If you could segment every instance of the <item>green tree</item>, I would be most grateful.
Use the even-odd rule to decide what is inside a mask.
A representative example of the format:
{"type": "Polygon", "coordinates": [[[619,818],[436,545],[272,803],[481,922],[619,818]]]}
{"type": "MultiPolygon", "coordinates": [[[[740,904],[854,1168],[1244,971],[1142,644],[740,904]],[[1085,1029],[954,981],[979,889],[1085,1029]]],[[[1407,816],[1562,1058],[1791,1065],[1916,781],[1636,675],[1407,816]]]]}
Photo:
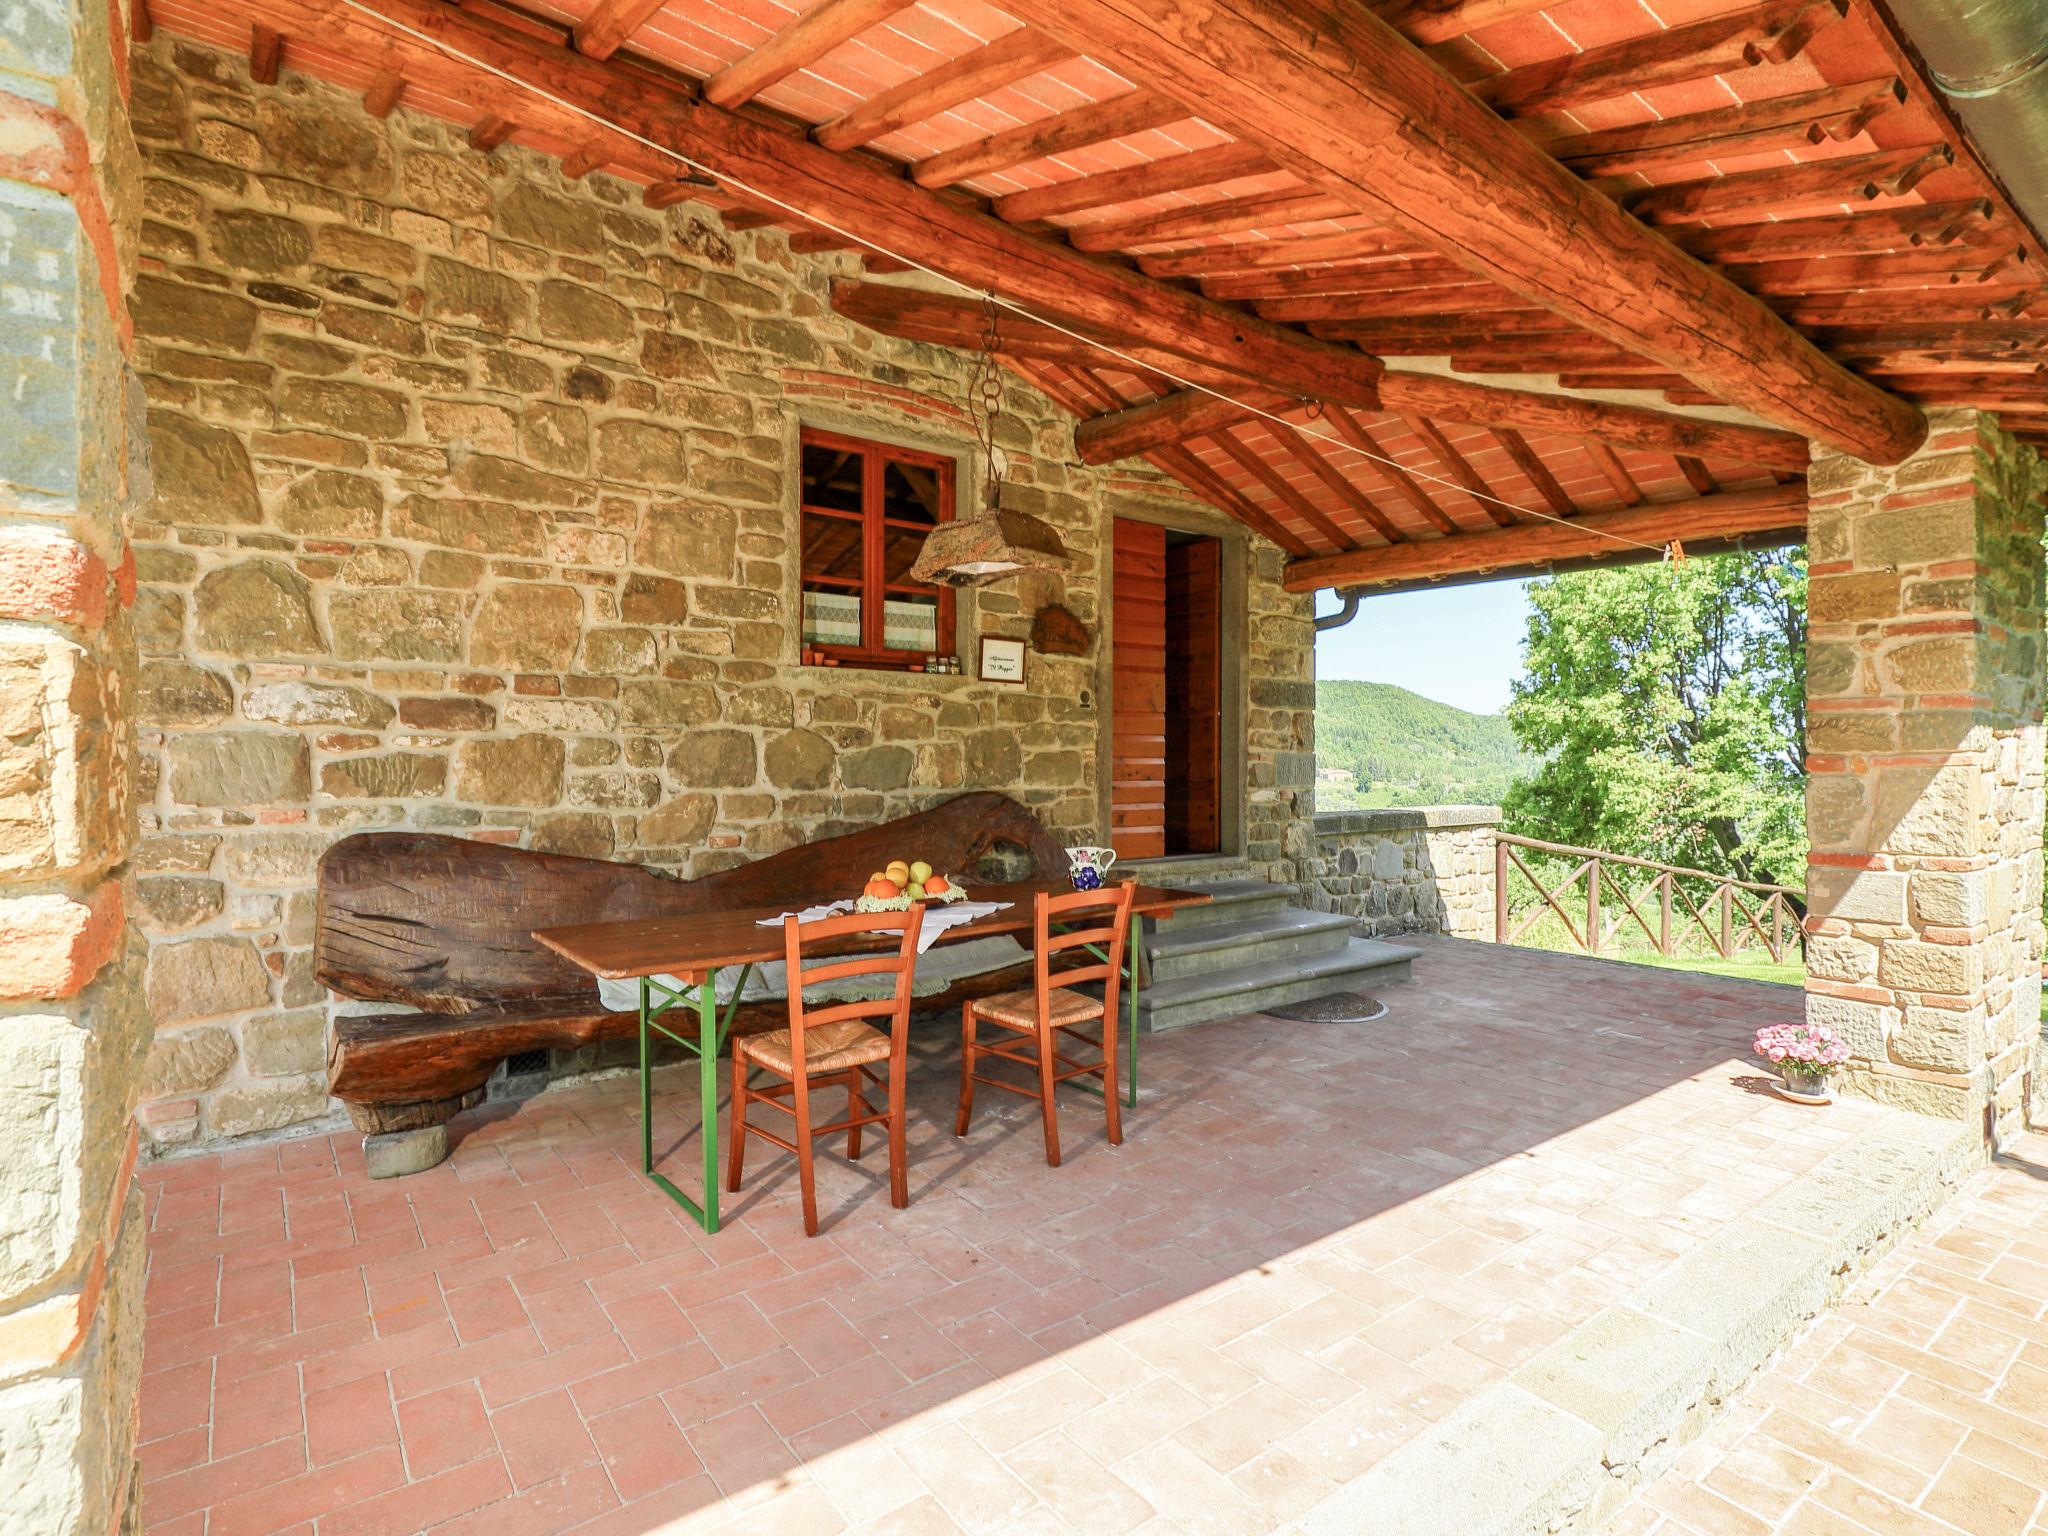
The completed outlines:
{"type": "Polygon", "coordinates": [[[1533,583],[1525,669],[1507,713],[1517,739],[1545,761],[1510,790],[1505,806],[1509,829],[1526,835],[1612,850],[1764,881],[1802,885],[1806,847],[1803,796],[1806,569],[1803,549],[1712,556],[1556,576],[1533,583]]]}

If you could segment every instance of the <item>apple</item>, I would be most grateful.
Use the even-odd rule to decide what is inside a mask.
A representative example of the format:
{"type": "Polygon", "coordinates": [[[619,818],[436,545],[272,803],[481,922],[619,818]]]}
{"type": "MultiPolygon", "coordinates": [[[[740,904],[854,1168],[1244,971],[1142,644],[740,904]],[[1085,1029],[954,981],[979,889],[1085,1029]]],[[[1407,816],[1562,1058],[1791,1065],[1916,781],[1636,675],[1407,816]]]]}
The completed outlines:
{"type": "Polygon", "coordinates": [[[868,883],[885,880],[888,878],[886,871],[881,870],[877,870],[868,877],[868,883]]]}
{"type": "Polygon", "coordinates": [[[923,860],[913,861],[909,866],[909,873],[912,881],[921,883],[928,882],[933,873],[932,866],[923,860]]]}

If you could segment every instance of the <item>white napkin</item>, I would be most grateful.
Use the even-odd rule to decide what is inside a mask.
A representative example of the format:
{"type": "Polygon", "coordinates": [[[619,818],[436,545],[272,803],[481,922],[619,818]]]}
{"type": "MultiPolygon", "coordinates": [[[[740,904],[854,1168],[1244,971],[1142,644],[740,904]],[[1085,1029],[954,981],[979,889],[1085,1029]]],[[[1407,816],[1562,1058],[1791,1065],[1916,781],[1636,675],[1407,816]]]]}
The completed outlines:
{"type": "Polygon", "coordinates": [[[986,916],[1011,906],[1006,902],[984,902],[962,901],[947,905],[927,904],[923,924],[920,931],[918,947],[920,953],[928,950],[938,937],[948,929],[986,916]]]}
{"type": "MultiPolygon", "coordinates": [[[[1012,903],[962,901],[953,904],[927,903],[918,945],[919,953],[927,951],[939,936],[947,930],[1007,908],[1012,903]]],[[[848,899],[827,905],[810,907],[799,913],[785,913],[777,917],[758,920],[760,926],[779,926],[791,915],[803,922],[815,921],[852,910],[855,904],[848,899]]]]}

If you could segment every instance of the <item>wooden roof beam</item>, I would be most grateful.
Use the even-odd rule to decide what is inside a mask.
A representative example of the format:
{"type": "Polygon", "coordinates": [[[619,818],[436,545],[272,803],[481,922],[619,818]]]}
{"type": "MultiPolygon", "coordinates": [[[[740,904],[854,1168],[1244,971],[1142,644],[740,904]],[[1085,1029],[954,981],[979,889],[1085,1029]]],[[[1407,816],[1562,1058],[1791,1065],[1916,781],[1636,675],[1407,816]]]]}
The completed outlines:
{"type": "Polygon", "coordinates": [[[252,25],[249,53],[249,69],[252,82],[267,85],[276,83],[281,65],[285,39],[278,29],[259,22],[252,25]]]}
{"type": "Polygon", "coordinates": [[[1075,51],[1027,27],[1018,29],[887,89],[812,131],[814,141],[828,150],[852,149],[1007,86],[1075,56],[1075,51]]]}
{"type": "Polygon", "coordinates": [[[606,60],[661,8],[666,0],[598,0],[590,12],[573,30],[574,47],[587,58],[606,60]]]}
{"type": "Polygon", "coordinates": [[[1446,476],[1471,495],[1493,522],[1500,526],[1513,526],[1517,520],[1438,425],[1426,418],[1408,417],[1407,424],[1426,445],[1446,476]]]}
{"type": "Polygon", "coordinates": [[[1990,201],[1978,200],[1897,206],[1854,213],[1693,229],[1666,228],[1665,233],[1684,250],[1704,260],[1720,262],[1762,261],[1806,257],[1832,257],[1947,245],[1988,236],[1996,226],[1990,201]]]}
{"type": "Polygon", "coordinates": [[[1076,248],[1092,252],[1125,249],[1138,245],[1204,238],[1256,229],[1341,218],[1351,211],[1340,199],[1297,187],[1100,222],[1069,231],[1068,238],[1076,248]]]}
{"type": "Polygon", "coordinates": [[[1210,433],[1209,438],[1224,454],[1261,484],[1274,499],[1316,532],[1317,536],[1338,551],[1356,548],[1357,542],[1336,525],[1284,476],[1230,429],[1210,433]]]}
{"type": "Polygon", "coordinates": [[[1544,141],[1543,148],[1583,176],[1648,174],[1688,165],[1700,160],[1856,137],[1873,120],[1907,100],[1904,84],[1895,77],[1752,101],[1734,106],[1544,141]]]}
{"type": "Polygon", "coordinates": [[[1766,63],[1785,63],[1796,56],[1815,32],[1846,14],[1848,0],[1768,0],[1763,4],[1700,21],[1648,33],[1511,70],[1473,84],[1472,93],[1505,116],[1534,116],[1658,87],[1707,79],[1766,63]]]}
{"type": "Polygon", "coordinates": [[[1580,510],[1534,449],[1520,433],[1510,428],[1497,428],[1493,434],[1517,468],[1530,482],[1554,514],[1560,517],[1576,517],[1580,510]]]}
{"type": "Polygon", "coordinates": [[[1244,390],[1237,398],[1227,398],[1204,390],[1186,389],[1090,417],[1076,424],[1074,440],[1076,455],[1086,464],[1103,464],[1211,434],[1220,428],[1240,424],[1249,419],[1245,405],[1276,412],[1288,409],[1299,402],[1269,391],[1244,390]]]}
{"type": "Polygon", "coordinates": [[[1557,3],[1557,0],[1378,0],[1374,7],[1380,17],[1419,44],[1433,44],[1451,41],[1483,27],[1534,13],[1557,3]]]}
{"type": "Polygon", "coordinates": [[[1462,530],[1442,509],[1424,486],[1386,450],[1370,429],[1350,411],[1332,410],[1324,417],[1342,439],[1372,463],[1374,472],[1391,486],[1432,526],[1445,535],[1458,535],[1462,530]]]}
{"type": "Polygon", "coordinates": [[[1322,444],[1312,442],[1300,431],[1286,424],[1267,421],[1265,425],[1268,434],[1284,448],[1292,458],[1318,480],[1356,516],[1367,523],[1388,544],[1405,542],[1409,536],[1390,520],[1362,489],[1333,465],[1322,444]]]}
{"type": "Polygon", "coordinates": [[[845,42],[911,5],[915,0],[822,0],[758,47],[707,79],[703,88],[704,99],[715,105],[728,108],[739,106],[791,74],[819,60],[845,42]]]}
{"type": "Polygon", "coordinates": [[[1800,203],[1869,201],[1880,196],[1902,196],[1912,191],[1925,175],[1953,164],[1954,152],[1945,142],[1887,150],[1865,155],[1831,157],[1755,171],[1734,173],[1665,184],[1622,195],[1625,206],[1638,217],[1657,224],[1800,203]]]}
{"type": "Polygon", "coordinates": [[[1098,103],[1093,103],[995,133],[917,162],[912,168],[912,177],[920,186],[937,187],[1001,172],[1036,160],[1114,140],[1188,119],[1192,115],[1182,105],[1146,90],[1134,90],[1098,103]]]}
{"type": "Polygon", "coordinates": [[[386,118],[398,103],[404,91],[406,82],[401,72],[391,69],[383,69],[378,71],[364,97],[365,110],[372,116],[381,119],[386,118]]]}
{"type": "Polygon", "coordinates": [[[507,25],[430,0],[378,0],[379,7],[407,30],[396,32],[337,0],[274,0],[279,12],[315,18],[324,39],[379,57],[389,48],[413,79],[459,99],[511,102],[534,129],[564,139],[598,138],[619,145],[621,157],[651,154],[637,139],[668,146],[710,171],[723,173],[792,209],[792,217],[828,221],[861,240],[927,264],[972,289],[988,288],[1048,316],[1111,327],[1181,359],[1306,395],[1315,392],[1377,408],[1378,360],[1277,326],[1014,228],[954,199],[917,188],[868,157],[833,153],[770,125],[691,99],[649,74],[594,61],[507,25]],[[593,125],[586,112],[624,131],[616,134],[593,125]],[[442,44],[476,64],[449,57],[442,44]]]}
{"type": "Polygon", "coordinates": [[[1016,192],[996,199],[993,211],[1009,222],[1030,222],[1161,194],[1274,172],[1276,168],[1260,147],[1236,142],[1227,142],[1197,150],[1016,192]]]}
{"type": "Polygon", "coordinates": [[[1328,588],[1356,590],[1490,572],[1508,574],[1536,573],[1559,561],[1643,555],[1637,545],[1661,546],[1676,538],[1690,545],[1752,538],[1782,538],[1805,529],[1808,491],[1802,478],[1786,484],[1755,490],[1733,491],[1610,512],[1586,513],[1568,522],[1540,522],[1497,531],[1296,560],[1287,565],[1283,580],[1287,590],[1305,592],[1328,588]]]}
{"type": "Polygon", "coordinates": [[[1078,46],[1114,55],[1120,73],[1142,85],[1203,102],[1204,114],[1239,137],[1262,144],[1281,165],[1384,222],[1401,227],[1481,275],[1638,355],[1654,359],[1735,406],[1871,462],[1896,463],[1924,441],[1928,425],[1917,407],[1874,387],[1826,357],[1756,299],[1680,252],[1534,146],[1385,23],[1359,7],[1332,8],[1315,0],[1194,0],[1164,12],[1147,0],[1006,0],[1010,11],[1078,46]]]}

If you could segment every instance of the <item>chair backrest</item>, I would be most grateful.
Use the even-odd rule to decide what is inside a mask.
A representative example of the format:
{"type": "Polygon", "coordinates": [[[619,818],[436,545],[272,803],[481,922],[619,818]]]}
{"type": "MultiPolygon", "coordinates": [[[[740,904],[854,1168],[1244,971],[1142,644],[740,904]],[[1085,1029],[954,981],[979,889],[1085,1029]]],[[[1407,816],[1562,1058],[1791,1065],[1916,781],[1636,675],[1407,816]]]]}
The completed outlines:
{"type": "Polygon", "coordinates": [[[1136,888],[1134,879],[1096,890],[1056,895],[1039,892],[1034,902],[1036,984],[1039,998],[1043,1000],[1053,986],[1071,986],[1098,980],[1104,985],[1104,1018],[1114,1020],[1136,888]],[[1088,957],[1055,964],[1057,956],[1081,950],[1088,957]]]}
{"type": "Polygon", "coordinates": [[[924,907],[914,902],[906,912],[855,913],[804,923],[792,915],[784,921],[787,992],[792,1063],[799,1078],[805,1073],[806,1037],[811,1030],[836,1022],[887,1017],[893,1056],[901,1056],[907,1047],[907,1022],[924,907]],[[894,987],[884,996],[812,1006],[804,998],[806,988],[865,976],[892,977],[894,987]],[[890,935],[898,940],[894,948],[843,954],[844,948],[859,936],[890,935]]]}

